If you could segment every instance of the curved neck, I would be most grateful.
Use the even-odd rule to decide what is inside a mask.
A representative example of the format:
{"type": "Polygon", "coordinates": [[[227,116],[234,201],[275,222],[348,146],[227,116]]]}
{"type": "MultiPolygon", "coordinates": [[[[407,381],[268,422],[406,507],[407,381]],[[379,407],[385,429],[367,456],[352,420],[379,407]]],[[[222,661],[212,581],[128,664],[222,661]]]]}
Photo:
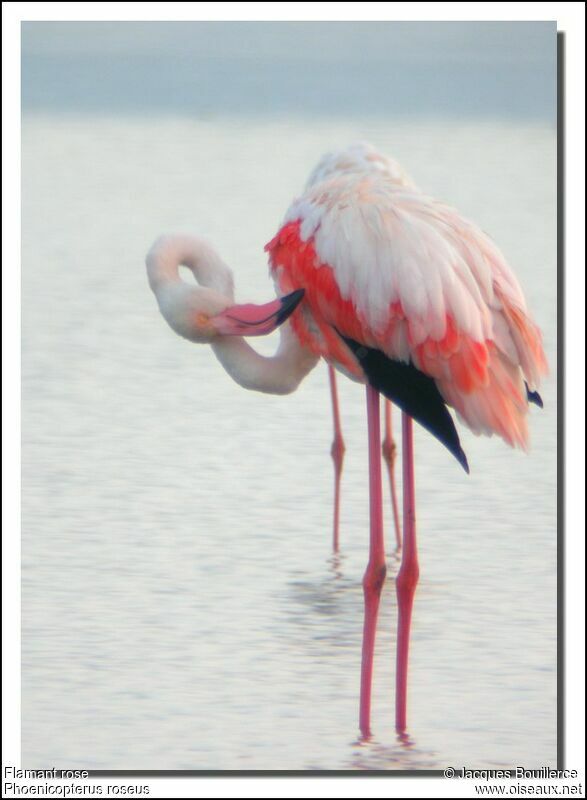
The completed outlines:
{"type": "Polygon", "coordinates": [[[275,354],[269,357],[258,354],[243,337],[231,336],[219,337],[211,342],[212,349],[225,370],[235,382],[247,389],[272,394],[288,394],[295,391],[301,381],[314,367],[318,363],[319,358],[302,346],[290,327],[289,323],[285,323],[280,329],[280,343],[275,354]]]}
{"type": "Polygon", "coordinates": [[[234,381],[245,388],[273,394],[286,394],[295,390],[300,382],[317,363],[318,358],[302,346],[287,323],[280,328],[280,344],[274,356],[266,357],[256,352],[243,338],[236,336],[210,336],[209,332],[199,332],[192,319],[195,308],[214,315],[234,302],[233,273],[208,243],[198,238],[184,235],[173,235],[159,238],[148,253],[146,261],[150,285],[157,298],[161,313],[175,332],[194,343],[209,343],[221,364],[234,381]],[[191,287],[183,281],[179,273],[179,266],[186,266],[191,270],[201,288],[191,287]]]}
{"type": "Polygon", "coordinates": [[[183,282],[179,273],[179,266],[185,266],[191,270],[196,280],[201,286],[212,289],[231,299],[234,297],[234,289],[232,272],[209,243],[202,239],[186,235],[171,235],[161,237],[155,242],[147,256],[146,262],[150,286],[156,294],[164,285],[183,282]]]}

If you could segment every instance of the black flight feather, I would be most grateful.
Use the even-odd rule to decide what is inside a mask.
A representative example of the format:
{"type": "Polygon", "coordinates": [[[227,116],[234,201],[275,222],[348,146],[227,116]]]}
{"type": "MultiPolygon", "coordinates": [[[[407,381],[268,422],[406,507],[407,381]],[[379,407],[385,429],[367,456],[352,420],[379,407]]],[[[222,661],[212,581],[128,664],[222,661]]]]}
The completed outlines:
{"type": "Polygon", "coordinates": [[[533,391],[529,389],[528,384],[525,382],[527,398],[529,403],[532,403],[542,409],[544,407],[542,399],[540,395],[537,391],[533,391]]]}
{"type": "Polygon", "coordinates": [[[343,335],[343,339],[360,363],[370,384],[420,424],[439,440],[455,457],[467,473],[469,473],[467,458],[461,446],[457,430],[445,402],[434,381],[416,368],[413,364],[392,360],[381,351],[367,347],[343,335]]]}

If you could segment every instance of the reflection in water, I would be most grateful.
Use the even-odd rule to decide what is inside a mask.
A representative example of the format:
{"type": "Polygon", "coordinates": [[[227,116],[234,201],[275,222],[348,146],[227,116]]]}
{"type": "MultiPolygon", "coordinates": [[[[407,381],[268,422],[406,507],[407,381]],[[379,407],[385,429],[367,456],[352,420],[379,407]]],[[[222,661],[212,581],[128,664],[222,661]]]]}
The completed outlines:
{"type": "MultiPolygon", "coordinates": [[[[23,583],[22,610],[23,766],[32,767],[210,769],[427,769],[453,763],[554,765],[556,709],[556,427],[555,136],[551,129],[524,124],[325,120],[109,119],[26,117],[23,126],[23,583]],[[143,256],[157,234],[165,230],[201,233],[214,242],[236,273],[236,297],[260,302],[269,288],[263,249],[311,165],[324,150],[367,138],[405,165],[419,183],[481,223],[508,253],[544,331],[552,373],[544,388],[545,410],[532,412],[533,448],[527,457],[496,442],[463,434],[472,475],[462,476],[431,437],[416,431],[417,477],[421,572],[414,610],[410,663],[410,741],[397,741],[393,720],[396,614],[394,577],[399,566],[387,503],[388,578],[383,589],[375,654],[372,741],[348,746],[357,729],[363,603],[362,580],[368,553],[367,457],[363,389],[341,378],[338,389],[347,448],[342,485],[340,557],[330,557],[332,500],[331,425],[327,370],[317,368],[290,398],[244,392],[225,375],[210,351],[179,339],[163,324],[146,282],[143,256]]],[[[254,343],[271,354],[274,340],[254,343]]]]}
{"type": "Polygon", "coordinates": [[[340,552],[335,552],[327,559],[332,575],[335,580],[339,580],[343,578],[343,572],[344,556],[340,552]]]}
{"type": "Polygon", "coordinates": [[[364,770],[395,770],[410,771],[439,769],[440,765],[437,758],[437,754],[433,752],[426,752],[418,748],[410,738],[408,734],[397,735],[397,745],[386,744],[372,736],[367,739],[362,738],[355,742],[347,764],[349,769],[364,770]]]}
{"type": "Polygon", "coordinates": [[[398,742],[405,748],[409,749],[414,747],[414,743],[407,731],[399,732],[398,731],[397,736],[398,742]]]}

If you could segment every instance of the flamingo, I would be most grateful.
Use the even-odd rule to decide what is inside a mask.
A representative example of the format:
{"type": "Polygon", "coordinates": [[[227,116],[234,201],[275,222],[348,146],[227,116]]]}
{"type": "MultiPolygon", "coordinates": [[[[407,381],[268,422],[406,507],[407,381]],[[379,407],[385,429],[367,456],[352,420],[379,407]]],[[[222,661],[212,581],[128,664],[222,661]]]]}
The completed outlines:
{"type": "MultiPolygon", "coordinates": [[[[469,468],[449,406],[474,434],[499,435],[509,446],[528,449],[528,403],[543,406],[537,390],[547,367],[540,330],[530,316],[520,284],[496,245],[481,229],[454,210],[424,194],[395,161],[380,154],[369,145],[359,144],[323,157],[311,175],[303,194],[292,203],[276,236],[265,246],[279,298],[263,306],[235,305],[231,271],[207,243],[192,237],[163,237],[154,244],[147,257],[148,277],[163,316],[177,333],[197,343],[207,342],[231,377],[245,388],[280,394],[292,392],[322,357],[329,367],[366,386],[370,512],[369,561],[363,578],[364,616],[358,725],[363,739],[371,737],[371,693],[375,637],[381,591],[386,573],[383,530],[380,434],[380,394],[402,411],[403,545],[396,585],[398,623],[396,651],[395,726],[400,737],[406,734],[409,641],[414,595],[419,578],[414,469],[413,419],[443,444],[468,474],[469,468]],[[273,357],[261,357],[242,337],[267,333],[281,324],[279,346],[273,357]],[[179,278],[178,265],[190,267],[200,287],[190,287],[179,278]]],[[[336,440],[337,422],[336,383],[331,380],[336,440]]]]}

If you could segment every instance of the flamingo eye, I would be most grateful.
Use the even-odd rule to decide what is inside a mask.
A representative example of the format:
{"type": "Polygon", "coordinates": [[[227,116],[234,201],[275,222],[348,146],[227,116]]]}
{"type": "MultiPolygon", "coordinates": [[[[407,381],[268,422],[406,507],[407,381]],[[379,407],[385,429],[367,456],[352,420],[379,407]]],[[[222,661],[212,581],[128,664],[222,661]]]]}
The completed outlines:
{"type": "Polygon", "coordinates": [[[200,327],[205,327],[209,324],[209,320],[210,320],[209,316],[202,312],[199,312],[196,316],[196,324],[200,327]]]}

